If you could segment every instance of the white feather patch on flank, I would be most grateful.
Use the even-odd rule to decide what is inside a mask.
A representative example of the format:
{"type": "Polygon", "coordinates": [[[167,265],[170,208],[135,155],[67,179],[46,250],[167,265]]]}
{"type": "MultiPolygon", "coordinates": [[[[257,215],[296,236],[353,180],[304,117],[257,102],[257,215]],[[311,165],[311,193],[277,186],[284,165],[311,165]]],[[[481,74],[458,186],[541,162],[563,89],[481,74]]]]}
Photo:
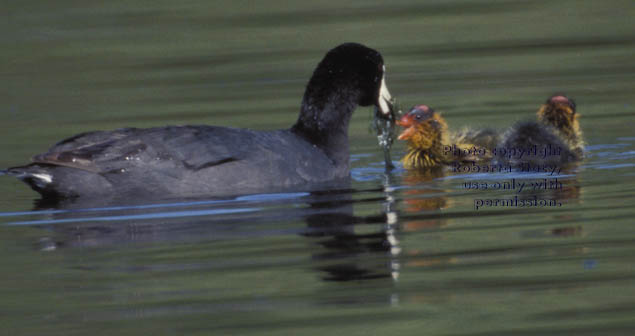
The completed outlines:
{"type": "Polygon", "coordinates": [[[45,183],[51,183],[52,181],[53,180],[51,175],[43,173],[34,173],[30,175],[44,182],[45,183]]]}
{"type": "Polygon", "coordinates": [[[383,114],[387,114],[390,113],[390,102],[392,99],[391,95],[386,86],[385,81],[385,75],[382,76],[381,84],[379,92],[379,106],[380,110],[383,114]]]}

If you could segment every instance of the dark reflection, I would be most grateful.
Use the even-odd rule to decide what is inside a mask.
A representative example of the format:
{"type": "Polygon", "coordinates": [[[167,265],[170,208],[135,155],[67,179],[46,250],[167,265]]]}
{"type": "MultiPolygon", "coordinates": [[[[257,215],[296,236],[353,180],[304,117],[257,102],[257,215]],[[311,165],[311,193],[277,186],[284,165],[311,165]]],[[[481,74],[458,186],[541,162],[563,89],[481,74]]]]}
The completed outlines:
{"type": "Polygon", "coordinates": [[[361,217],[353,215],[353,205],[367,200],[352,201],[353,193],[344,193],[335,197],[331,196],[325,201],[317,201],[309,203],[309,207],[318,212],[307,215],[304,219],[307,224],[307,231],[302,234],[312,240],[319,248],[311,253],[316,269],[324,274],[320,277],[326,281],[356,281],[376,279],[390,279],[398,277],[396,266],[395,243],[394,232],[389,221],[392,203],[385,187],[381,190],[384,195],[378,200],[373,197],[373,201],[384,201],[384,211],[379,215],[361,217]]]}
{"type": "Polygon", "coordinates": [[[582,193],[582,189],[579,182],[577,172],[579,168],[579,163],[573,163],[566,166],[562,167],[562,172],[561,174],[570,176],[569,177],[558,180],[562,183],[560,188],[553,190],[551,196],[555,199],[559,199],[564,200],[568,202],[580,203],[580,197],[582,193]]]}
{"type": "Polygon", "coordinates": [[[523,197],[522,199],[529,199],[533,198],[558,201],[565,203],[579,200],[581,193],[581,187],[578,181],[577,172],[578,164],[569,164],[560,168],[562,169],[558,174],[527,179],[527,182],[532,183],[531,188],[527,188],[526,193],[522,193],[523,197]]]}
{"type": "Polygon", "coordinates": [[[51,201],[42,199],[35,201],[34,211],[16,214],[17,216],[9,225],[28,225],[44,228],[52,232],[52,237],[47,237],[46,249],[50,250],[50,241],[54,239],[56,247],[67,246],[105,246],[149,242],[189,242],[269,236],[285,232],[276,231],[277,224],[284,224],[302,219],[308,214],[325,212],[317,207],[306,207],[314,199],[321,201],[320,190],[331,190],[334,194],[351,192],[348,181],[338,181],[336,185],[327,184],[314,186],[306,190],[274,190],[269,194],[254,194],[228,197],[177,199],[145,198],[130,198],[122,197],[94,199],[86,198],[66,199],[51,201]]]}
{"type": "Polygon", "coordinates": [[[335,203],[329,214],[318,214],[310,215],[305,218],[309,230],[304,235],[313,239],[320,249],[312,253],[312,258],[319,265],[325,263],[324,266],[315,267],[326,274],[321,278],[328,281],[340,281],[363,280],[391,277],[391,271],[383,260],[376,262],[372,256],[377,255],[381,259],[385,253],[390,252],[390,244],[385,230],[371,233],[355,233],[355,225],[371,223],[361,223],[359,218],[352,217],[352,205],[337,206],[335,203]]]}
{"type": "MultiPolygon", "coordinates": [[[[582,188],[579,182],[577,174],[578,164],[574,163],[563,167],[560,175],[568,176],[563,178],[559,177],[533,180],[537,183],[543,185],[542,189],[538,186],[537,190],[531,190],[520,198],[531,201],[536,200],[543,200],[550,202],[555,202],[558,208],[565,207],[570,204],[581,202],[580,197],[582,193],[582,188]]],[[[574,225],[552,227],[545,231],[525,231],[520,234],[524,237],[544,237],[548,236],[564,238],[569,237],[580,236],[584,234],[582,225],[572,224],[574,225]]],[[[570,222],[575,220],[574,214],[556,214],[557,221],[570,222]]],[[[541,208],[535,208],[536,211],[541,208]]]]}
{"type": "MultiPolygon", "coordinates": [[[[225,241],[233,239],[266,239],[280,235],[297,234],[306,238],[311,248],[311,265],[325,281],[356,281],[376,279],[397,279],[400,249],[395,234],[397,222],[396,204],[393,187],[395,183],[393,176],[388,175],[382,188],[370,190],[355,190],[348,188],[313,190],[304,192],[239,196],[232,198],[178,200],[173,202],[162,200],[81,199],[65,200],[53,203],[42,201],[36,202],[36,213],[24,220],[13,222],[17,225],[33,225],[51,232],[37,241],[37,248],[43,251],[52,251],[59,248],[80,247],[109,247],[121,245],[174,242],[183,243],[225,241]],[[354,216],[354,205],[381,204],[374,214],[366,216],[354,216]],[[298,220],[307,224],[303,227],[297,227],[298,220]]],[[[260,240],[252,244],[262,244],[260,240]]]]}
{"type": "Polygon", "coordinates": [[[447,196],[451,189],[436,186],[435,180],[442,180],[447,176],[453,178],[444,182],[454,181],[456,177],[465,177],[459,183],[449,182],[455,191],[467,192],[474,196],[476,200],[483,200],[480,204],[474,203],[475,209],[480,211],[500,209],[513,210],[521,210],[545,208],[559,208],[572,203],[578,203],[582,190],[578,181],[577,172],[578,165],[572,164],[558,167],[559,171],[553,174],[539,172],[534,173],[517,172],[515,167],[510,171],[498,172],[494,175],[482,177],[488,173],[475,174],[470,172],[453,172],[447,167],[436,167],[432,169],[416,169],[405,172],[403,179],[403,185],[412,187],[404,191],[405,212],[412,213],[453,208],[453,203],[447,196]],[[482,194],[483,190],[490,194],[482,194]],[[518,202],[506,202],[510,200],[518,202]]]}
{"type": "MultiPolygon", "coordinates": [[[[432,169],[409,170],[403,174],[402,185],[411,187],[401,192],[401,205],[400,228],[404,233],[422,231],[435,231],[446,226],[452,220],[480,216],[511,216],[539,214],[546,214],[544,207],[529,207],[493,206],[479,210],[469,209],[465,211],[450,210],[455,206],[449,195],[451,191],[463,191],[462,184],[466,181],[475,181],[480,178],[464,173],[465,179],[458,180],[450,179],[444,181],[444,177],[457,174],[450,172],[445,166],[432,169]],[[448,187],[442,187],[441,183],[448,184],[448,187]]],[[[515,194],[501,190],[497,192],[484,194],[479,192],[469,193],[469,197],[484,197],[502,199],[516,197],[520,200],[541,200],[558,202],[561,206],[550,212],[555,223],[564,223],[560,225],[550,225],[546,228],[537,229],[533,225],[531,229],[519,228],[520,237],[527,239],[542,239],[554,237],[564,238],[584,236],[584,228],[575,221],[575,215],[563,208],[574,202],[579,202],[582,191],[577,175],[578,165],[564,166],[557,180],[553,178],[553,188],[549,188],[550,177],[542,178],[523,176],[525,174],[514,174],[515,178],[528,183],[543,183],[543,188],[538,187],[534,190],[529,188],[521,193],[515,194]]],[[[408,248],[406,267],[438,268],[457,267],[465,263],[464,256],[487,254],[510,254],[521,252],[506,248],[497,251],[481,250],[467,250],[451,254],[431,254],[425,250],[425,246],[408,248]]],[[[585,248],[564,248],[559,246],[552,249],[542,245],[535,247],[550,255],[579,256],[589,253],[585,248]]],[[[472,230],[472,228],[466,227],[457,230],[472,230]]],[[[495,180],[486,179],[482,181],[491,182],[495,180]]],[[[509,179],[503,174],[501,179],[509,179]]]]}
{"type": "Polygon", "coordinates": [[[68,200],[52,204],[41,201],[37,203],[38,216],[33,216],[15,224],[34,225],[51,232],[37,243],[40,250],[49,251],[66,247],[109,247],[121,245],[172,242],[182,243],[224,241],[235,239],[263,239],[252,243],[261,245],[267,238],[288,234],[297,234],[306,238],[311,248],[311,267],[319,272],[320,278],[326,281],[357,281],[377,279],[388,279],[390,283],[399,276],[399,243],[396,237],[397,223],[396,199],[394,195],[395,178],[386,174],[386,179],[381,188],[370,190],[355,190],[348,188],[328,189],[282,194],[249,195],[232,198],[180,200],[173,202],[154,200],[92,200],[84,199],[68,200]],[[355,216],[354,205],[377,204],[382,207],[366,216],[355,216]],[[302,228],[297,225],[298,220],[305,223],[302,228]]]}

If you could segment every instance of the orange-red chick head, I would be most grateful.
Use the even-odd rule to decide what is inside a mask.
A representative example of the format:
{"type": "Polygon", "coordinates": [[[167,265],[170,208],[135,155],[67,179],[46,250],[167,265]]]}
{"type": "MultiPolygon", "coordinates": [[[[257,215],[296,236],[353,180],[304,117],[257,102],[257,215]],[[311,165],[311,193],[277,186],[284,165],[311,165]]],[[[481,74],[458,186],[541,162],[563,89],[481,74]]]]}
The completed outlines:
{"type": "Polygon", "coordinates": [[[405,128],[398,138],[400,140],[408,140],[410,146],[424,149],[428,149],[434,146],[435,144],[440,145],[443,141],[443,137],[447,132],[447,125],[444,119],[430,107],[426,105],[416,105],[396,123],[405,128]]]}

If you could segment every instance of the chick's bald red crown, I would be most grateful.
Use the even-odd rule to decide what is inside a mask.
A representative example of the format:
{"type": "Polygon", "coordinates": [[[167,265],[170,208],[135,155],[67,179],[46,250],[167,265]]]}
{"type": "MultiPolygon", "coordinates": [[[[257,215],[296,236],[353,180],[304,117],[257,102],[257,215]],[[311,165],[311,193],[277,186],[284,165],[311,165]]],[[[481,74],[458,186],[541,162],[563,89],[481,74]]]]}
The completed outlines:
{"type": "Polygon", "coordinates": [[[408,127],[413,125],[415,123],[424,120],[428,119],[433,116],[434,110],[426,105],[422,104],[420,105],[416,105],[412,107],[410,111],[401,118],[401,119],[397,121],[397,124],[404,127],[408,127]]]}
{"type": "Polygon", "coordinates": [[[548,100],[544,103],[547,105],[557,106],[558,105],[565,105],[570,108],[572,113],[575,114],[576,110],[576,104],[574,100],[570,98],[563,94],[556,94],[547,99],[548,100]]]}

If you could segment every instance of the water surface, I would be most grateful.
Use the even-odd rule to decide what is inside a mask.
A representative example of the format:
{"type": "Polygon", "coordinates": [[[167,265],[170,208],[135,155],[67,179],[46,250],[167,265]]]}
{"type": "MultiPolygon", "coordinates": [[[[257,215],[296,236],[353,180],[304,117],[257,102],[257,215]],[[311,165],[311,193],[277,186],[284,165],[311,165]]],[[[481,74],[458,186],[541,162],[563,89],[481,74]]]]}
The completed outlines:
{"type": "MultiPolygon", "coordinates": [[[[345,41],[359,41],[381,51],[387,64],[387,84],[404,108],[424,102],[442,112],[451,128],[491,126],[503,129],[518,120],[533,119],[540,104],[553,92],[564,92],[576,99],[587,144],[587,159],[561,175],[562,189],[525,192],[520,197],[559,201],[561,206],[523,207],[493,206],[475,208],[475,201],[518,197],[516,190],[466,190],[465,182],[541,181],[545,174],[454,174],[448,171],[383,173],[383,156],[370,129],[370,108],[358,108],[351,125],[352,183],[344,188],[218,198],[53,205],[38,202],[38,196],[19,181],[0,176],[0,270],[0,322],[8,334],[84,335],[89,334],[410,334],[451,335],[536,334],[551,335],[630,334],[635,327],[635,229],[633,225],[635,192],[634,84],[635,6],[629,1],[496,1],[372,2],[293,4],[285,2],[155,2],[7,2],[1,32],[0,78],[4,84],[0,94],[0,167],[21,164],[56,141],[82,131],[130,126],[145,127],[173,124],[210,124],[263,129],[286,128],[295,121],[304,87],[315,65],[329,49],[345,41]]],[[[401,143],[392,150],[395,162],[405,153],[401,143]]]]}

